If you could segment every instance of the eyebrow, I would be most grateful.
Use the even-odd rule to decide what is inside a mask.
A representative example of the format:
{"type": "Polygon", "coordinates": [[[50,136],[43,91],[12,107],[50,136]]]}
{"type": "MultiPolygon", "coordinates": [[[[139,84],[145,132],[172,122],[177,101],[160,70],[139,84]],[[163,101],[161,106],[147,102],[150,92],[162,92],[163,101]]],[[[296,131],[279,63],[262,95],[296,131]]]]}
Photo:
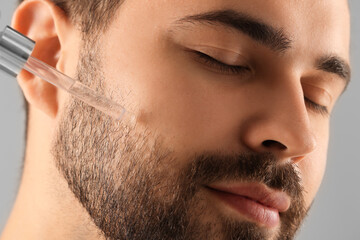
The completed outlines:
{"type": "Polygon", "coordinates": [[[201,22],[211,24],[218,24],[235,29],[247,35],[256,41],[268,47],[272,50],[276,52],[283,52],[291,48],[291,39],[286,35],[282,29],[278,29],[263,22],[247,15],[233,10],[221,10],[217,11],[214,11],[202,13],[194,15],[187,16],[176,21],[176,23],[192,23],[201,22]]]}
{"type": "MultiPolygon", "coordinates": [[[[265,23],[262,21],[240,12],[229,9],[230,10],[219,10],[202,13],[184,17],[174,22],[177,24],[190,23],[194,24],[200,22],[210,24],[219,24],[225,27],[231,28],[241,32],[256,41],[266,46],[275,52],[281,53],[291,49],[292,41],[290,37],[286,35],[283,29],[274,27],[265,23]]],[[[338,56],[334,55],[322,56],[317,61],[317,69],[329,73],[335,74],[343,80],[345,81],[346,89],[350,82],[351,76],[351,69],[349,64],[345,60],[338,56]]]]}
{"type": "Polygon", "coordinates": [[[344,80],[345,84],[345,89],[346,89],[350,82],[351,78],[351,68],[349,64],[344,60],[342,58],[335,55],[327,55],[329,56],[322,57],[318,59],[317,63],[317,67],[318,69],[326,72],[335,74],[343,80],[344,80]]]}

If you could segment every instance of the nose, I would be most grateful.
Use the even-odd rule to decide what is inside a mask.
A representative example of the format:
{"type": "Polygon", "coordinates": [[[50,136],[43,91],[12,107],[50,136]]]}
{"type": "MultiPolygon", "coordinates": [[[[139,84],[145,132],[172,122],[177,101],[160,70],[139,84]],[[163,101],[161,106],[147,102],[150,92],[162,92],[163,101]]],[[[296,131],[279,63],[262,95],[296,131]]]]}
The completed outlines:
{"type": "Polygon", "coordinates": [[[280,87],[265,88],[261,91],[257,91],[257,98],[252,103],[252,114],[243,122],[244,126],[241,137],[243,144],[253,151],[258,152],[269,152],[273,153],[281,159],[297,163],[305,158],[309,153],[313,152],[316,147],[316,139],[311,124],[308,111],[305,104],[300,84],[300,92],[298,87],[293,86],[289,86],[284,85],[280,87]]]}

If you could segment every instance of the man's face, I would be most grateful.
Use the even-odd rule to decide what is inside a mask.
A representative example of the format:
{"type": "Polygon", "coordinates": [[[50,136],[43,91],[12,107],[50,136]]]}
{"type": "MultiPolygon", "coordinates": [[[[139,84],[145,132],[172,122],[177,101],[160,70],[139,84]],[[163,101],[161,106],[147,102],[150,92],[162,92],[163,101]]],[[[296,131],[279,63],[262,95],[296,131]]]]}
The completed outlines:
{"type": "Polygon", "coordinates": [[[329,115],[346,85],[349,38],[349,19],[346,1],[259,1],[255,0],[231,1],[171,1],[125,1],[109,29],[98,42],[85,44],[78,67],[78,78],[109,94],[117,101],[125,105],[136,117],[136,122],[116,122],[72,99],[64,111],[53,150],[56,164],[68,182],[70,187],[102,231],[111,239],[292,239],[314,198],[324,174],[329,131],[329,115]]]}

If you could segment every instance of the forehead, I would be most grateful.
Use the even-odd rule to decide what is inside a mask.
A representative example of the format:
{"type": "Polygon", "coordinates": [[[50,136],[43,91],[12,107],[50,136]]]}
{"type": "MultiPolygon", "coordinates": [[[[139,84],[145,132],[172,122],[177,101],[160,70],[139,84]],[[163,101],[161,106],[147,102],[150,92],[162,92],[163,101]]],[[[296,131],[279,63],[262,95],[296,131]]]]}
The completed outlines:
{"type": "Polygon", "coordinates": [[[124,3],[119,12],[119,22],[127,22],[127,16],[131,19],[131,27],[142,28],[163,29],[171,26],[173,22],[186,16],[217,10],[226,10],[231,9],[248,15],[270,25],[283,30],[290,36],[294,43],[294,47],[298,49],[298,53],[313,52],[318,52],[322,54],[330,54],[335,53],[341,56],[345,59],[349,59],[350,25],[348,5],[346,0],[274,0],[270,1],[258,0],[185,0],[181,1],[169,0],[144,0],[130,1],[124,3]]]}

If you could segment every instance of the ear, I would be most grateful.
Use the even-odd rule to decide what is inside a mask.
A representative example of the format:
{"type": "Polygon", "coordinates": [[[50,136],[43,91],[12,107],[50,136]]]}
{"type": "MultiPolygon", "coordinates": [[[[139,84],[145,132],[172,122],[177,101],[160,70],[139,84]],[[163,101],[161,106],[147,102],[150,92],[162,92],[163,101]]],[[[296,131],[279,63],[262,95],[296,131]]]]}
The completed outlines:
{"type": "MultiPolygon", "coordinates": [[[[51,66],[56,68],[64,73],[63,65],[59,60],[62,54],[65,52],[63,48],[71,31],[72,27],[68,19],[62,10],[56,6],[49,0],[24,0],[16,10],[13,16],[12,25],[13,28],[35,41],[36,45],[34,50],[32,56],[37,58],[51,66]]],[[[18,82],[25,96],[31,107],[37,108],[53,119],[57,116],[59,104],[59,91],[56,87],[45,81],[23,70],[18,76],[18,82]]]]}

